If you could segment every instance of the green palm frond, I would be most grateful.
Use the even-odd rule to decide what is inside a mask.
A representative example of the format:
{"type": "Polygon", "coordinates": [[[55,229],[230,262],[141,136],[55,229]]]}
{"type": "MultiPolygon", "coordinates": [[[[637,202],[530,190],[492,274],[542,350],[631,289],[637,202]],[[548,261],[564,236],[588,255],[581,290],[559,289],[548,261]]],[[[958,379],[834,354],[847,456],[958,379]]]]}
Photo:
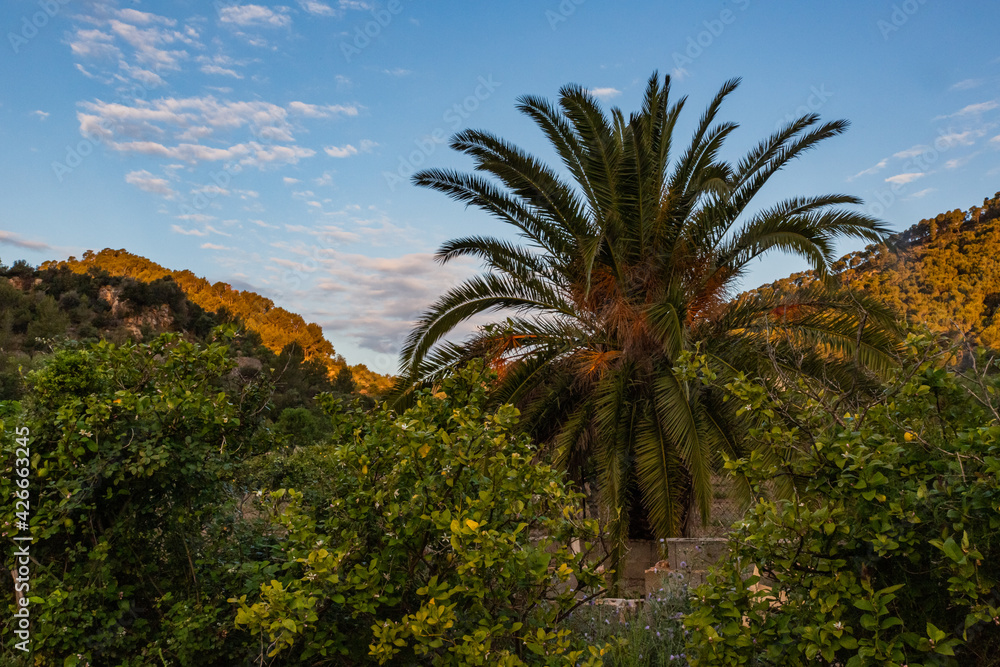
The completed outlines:
{"type": "MultiPolygon", "coordinates": [[[[484,357],[499,373],[493,399],[520,407],[523,427],[542,441],[577,481],[597,481],[616,560],[622,555],[635,512],[641,513],[656,536],[677,535],[695,509],[705,521],[710,517],[713,479],[718,478],[722,455],[738,458],[755,447],[745,438],[754,415],[739,415],[716,388],[681,378],[673,370],[683,351],[701,352],[721,382],[741,372],[774,385],[797,377],[827,387],[866,392],[891,367],[901,334],[895,313],[865,295],[841,289],[825,278],[793,295],[761,293],[734,298],[750,263],[780,252],[806,259],[821,276],[827,274],[838,242],[846,238],[881,244],[889,231],[884,223],[856,210],[861,201],[847,193],[794,198],[758,207],[755,199],[771,178],[795,159],[846,130],[847,121],[824,122],[810,114],[784,124],[732,163],[722,158],[739,125],[719,118],[724,102],[738,88],[739,78],[726,81],[705,110],[687,144],[677,144],[674,133],[687,98],[672,101],[670,79],[653,74],[647,83],[639,110],[627,115],[617,108],[605,109],[584,86],[564,86],[556,103],[532,95],[519,98],[517,108],[536,124],[560,160],[556,169],[519,147],[486,131],[466,130],[453,137],[452,147],[472,159],[474,174],[433,168],[415,174],[413,181],[483,210],[513,228],[518,240],[473,235],[444,243],[436,257],[442,263],[464,256],[481,261],[485,272],[447,291],[418,320],[401,353],[405,378],[396,390],[401,397],[416,384],[433,382],[472,357],[484,357]],[[460,343],[448,339],[460,325],[489,312],[501,316],[460,343]]],[[[730,479],[738,496],[750,500],[750,487],[730,479]]]]}

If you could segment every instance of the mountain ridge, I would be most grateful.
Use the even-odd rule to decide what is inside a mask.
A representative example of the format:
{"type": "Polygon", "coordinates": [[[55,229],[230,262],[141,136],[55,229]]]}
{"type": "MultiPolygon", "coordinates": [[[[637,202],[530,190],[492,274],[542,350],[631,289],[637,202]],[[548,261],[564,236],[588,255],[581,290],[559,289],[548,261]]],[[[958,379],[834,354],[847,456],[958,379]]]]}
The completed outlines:
{"type": "Polygon", "coordinates": [[[307,360],[316,360],[326,366],[332,378],[345,366],[350,369],[359,387],[367,393],[382,393],[391,386],[393,378],[370,371],[364,364],[349,365],[343,357],[336,353],[331,343],[325,339],[320,325],[306,322],[301,316],[277,305],[270,299],[250,290],[241,290],[221,281],[212,283],[188,270],[171,270],[153,261],[122,249],[106,248],[98,252],[88,251],[78,260],[74,256],[62,261],[46,262],[39,269],[65,267],[76,273],[86,273],[92,270],[104,271],[111,275],[131,278],[148,283],[169,276],[184,292],[188,299],[210,313],[224,311],[240,318],[247,327],[259,334],[265,347],[278,354],[290,343],[296,343],[303,351],[307,360]]]}
{"type": "MultiPolygon", "coordinates": [[[[985,198],[982,206],[973,206],[966,210],[956,209],[922,220],[891,237],[888,243],[870,246],[843,256],[831,266],[831,274],[844,285],[859,289],[895,308],[911,324],[922,324],[934,332],[956,338],[965,335],[972,343],[1000,351],[1000,201],[999,192],[991,198],[985,198]]],[[[748,294],[792,294],[819,279],[813,270],[801,272],[749,291],[748,294]]]]}

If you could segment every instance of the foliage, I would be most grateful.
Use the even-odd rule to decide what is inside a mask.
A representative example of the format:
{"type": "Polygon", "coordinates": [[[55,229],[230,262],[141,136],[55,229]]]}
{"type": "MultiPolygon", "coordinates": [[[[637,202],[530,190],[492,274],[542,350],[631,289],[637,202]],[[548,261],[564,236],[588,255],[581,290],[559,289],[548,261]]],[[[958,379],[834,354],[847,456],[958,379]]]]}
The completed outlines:
{"type": "Polygon", "coordinates": [[[280,490],[271,494],[271,511],[287,532],[285,574],[262,587],[259,599],[244,595],[238,601],[237,624],[262,637],[263,652],[291,664],[451,664],[455,665],[600,664],[601,650],[572,635],[562,622],[586,597],[600,594],[601,580],[588,556],[596,531],[595,523],[580,518],[580,495],[570,490],[560,472],[536,459],[537,452],[526,437],[510,435],[518,414],[510,405],[487,412],[482,365],[474,365],[444,380],[436,393],[420,391],[413,408],[398,416],[383,408],[372,414],[340,413],[335,445],[301,452],[313,465],[316,478],[333,480],[329,507],[312,514],[299,492],[280,490]]]}
{"type": "Polygon", "coordinates": [[[927,336],[909,336],[906,361],[883,396],[863,408],[844,411],[839,398],[790,386],[778,394],[741,379],[726,387],[734,401],[760,418],[754,435],[786,453],[786,464],[769,466],[758,455],[726,463],[734,473],[750,477],[761,499],[731,536],[732,554],[696,592],[698,607],[685,621],[691,632],[688,652],[695,665],[742,665],[754,659],[770,665],[993,665],[1000,641],[1000,419],[995,405],[1000,378],[987,367],[981,351],[973,371],[962,377],[944,365],[954,358],[954,350],[940,350],[927,336]],[[773,500],[766,496],[771,480],[782,477],[796,479],[797,493],[791,500],[773,500]],[[792,414],[798,426],[790,429],[779,413],[792,414]]]}
{"type": "MultiPolygon", "coordinates": [[[[979,206],[970,207],[967,211],[953,210],[921,221],[891,238],[887,245],[875,245],[843,257],[831,266],[832,272],[840,281],[883,301],[904,315],[912,325],[927,326],[933,331],[957,337],[968,335],[978,344],[993,350],[1000,349],[1000,259],[995,251],[1000,245],[1000,192],[979,206]]],[[[815,273],[808,270],[755,290],[759,293],[769,292],[792,293],[818,279],[815,273]]]]}
{"type": "MultiPolygon", "coordinates": [[[[24,374],[63,339],[87,342],[103,339],[118,343],[147,340],[169,330],[182,334],[187,340],[205,343],[211,339],[213,328],[233,317],[229,314],[208,312],[186,298],[185,293],[169,274],[152,280],[147,274],[139,274],[145,281],[132,276],[114,276],[93,267],[86,273],[75,273],[65,266],[50,266],[39,271],[22,262],[9,269],[0,268],[0,356],[0,400],[16,400],[25,393],[24,374]]],[[[236,321],[243,331],[231,344],[241,358],[233,372],[254,380],[269,380],[273,386],[272,405],[266,413],[276,425],[276,434],[292,438],[299,445],[317,441],[326,434],[324,413],[314,398],[323,392],[340,391],[345,399],[358,390],[351,369],[343,364],[337,385],[321,357],[311,357],[294,341],[276,354],[263,345],[259,334],[236,321]],[[290,414],[279,424],[285,409],[308,410],[308,418],[300,413],[293,427],[290,414]]]]}
{"type": "MultiPolygon", "coordinates": [[[[299,315],[278,307],[269,299],[248,290],[238,290],[223,282],[210,283],[187,270],[171,271],[145,258],[120,250],[105,249],[97,253],[89,251],[79,260],[73,257],[64,262],[46,264],[43,268],[68,270],[80,274],[98,272],[129,278],[142,289],[141,285],[153,285],[158,281],[168,278],[179,286],[189,300],[205,311],[219,313],[224,312],[241,320],[247,328],[258,333],[266,347],[277,355],[293,344],[302,350],[307,360],[316,360],[332,374],[348,364],[324,337],[321,327],[314,323],[308,323],[299,315]]],[[[383,394],[391,385],[391,378],[372,372],[362,364],[350,367],[363,392],[375,395],[383,394]]]]}
{"type": "Polygon", "coordinates": [[[502,373],[496,400],[525,407],[526,425],[541,442],[552,442],[578,482],[596,471],[618,557],[637,515],[655,536],[678,535],[697,508],[708,519],[712,492],[711,475],[723,452],[736,457],[746,451],[739,422],[712,389],[684,382],[672,371],[679,354],[701,344],[717,372],[768,373],[773,353],[782,364],[793,350],[806,349],[800,371],[848,384],[854,381],[857,362],[883,372],[890,363],[896,321],[884,307],[861,294],[819,289],[786,300],[768,297],[728,300],[750,264],[779,250],[806,259],[820,275],[828,270],[835,242],[843,237],[880,241],[888,231],[883,223],[847,207],[861,201],[848,195],[797,197],[755,211],[755,198],[773,175],[807,150],[847,129],[846,121],[820,123],[817,115],[806,115],[781,127],[733,165],[719,156],[736,123],[716,121],[722,102],[737,88],[738,80],[726,82],[697,124],[692,140],[675,159],[671,152],[684,100],[671,104],[669,76],[662,83],[654,73],[647,84],[642,109],[627,118],[615,107],[606,115],[595,97],[580,85],[563,87],[557,106],[537,97],[523,97],[517,107],[540,127],[569,172],[570,180],[515,146],[487,132],[468,130],[453,136],[452,147],[474,158],[476,175],[435,168],[417,173],[413,181],[480,208],[516,228],[524,244],[480,235],[448,241],[436,256],[442,263],[465,255],[482,259],[488,271],[449,290],[420,318],[403,351],[406,376],[399,390],[434,379],[468,358],[484,357],[502,373]],[[517,315],[485,327],[463,345],[441,342],[462,321],[500,309],[517,315]]]}
{"type": "Polygon", "coordinates": [[[620,608],[611,605],[592,602],[574,612],[569,622],[573,631],[591,643],[612,645],[603,662],[609,667],[679,667],[686,666],[684,616],[691,606],[686,583],[678,579],[668,579],[665,586],[643,600],[632,601],[632,606],[620,608]]]}
{"type": "MultiPolygon", "coordinates": [[[[238,381],[230,374],[235,364],[223,339],[203,347],[166,334],[148,343],[117,345],[104,341],[60,348],[28,377],[29,391],[21,405],[6,403],[9,422],[31,429],[30,525],[35,542],[32,546],[31,606],[33,617],[32,649],[35,665],[109,664],[120,665],[231,665],[245,658],[247,638],[228,628],[231,609],[225,600],[236,591],[251,591],[266,577],[252,557],[268,539],[260,527],[241,520],[234,486],[242,459],[250,455],[270,391],[265,383],[238,381]]],[[[10,532],[15,521],[13,475],[9,466],[0,481],[4,530],[10,532]]],[[[13,465],[15,444],[7,437],[13,430],[4,432],[4,461],[13,465]]],[[[9,578],[3,587],[7,601],[14,600],[9,578]]],[[[4,617],[4,636],[11,637],[9,612],[4,617]]]]}

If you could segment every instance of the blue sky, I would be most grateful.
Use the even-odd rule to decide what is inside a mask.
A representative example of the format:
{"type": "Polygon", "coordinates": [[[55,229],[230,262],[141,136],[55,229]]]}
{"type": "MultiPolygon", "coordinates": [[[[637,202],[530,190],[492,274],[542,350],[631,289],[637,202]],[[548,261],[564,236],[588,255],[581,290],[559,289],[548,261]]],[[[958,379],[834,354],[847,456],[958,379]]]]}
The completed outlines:
{"type": "MultiPolygon", "coordinates": [[[[8,0],[0,5],[0,49],[0,257],[6,264],[21,257],[34,264],[107,247],[128,249],[162,264],[258,291],[321,325],[339,353],[384,373],[395,370],[396,353],[413,320],[440,292],[476,270],[470,263],[437,267],[430,255],[444,240],[471,232],[505,234],[503,226],[436,193],[410,186],[407,176],[421,166],[469,167],[442,140],[466,126],[488,129],[547,159],[552,158],[539,132],[513,108],[523,93],[555,97],[561,84],[578,83],[627,112],[637,106],[644,83],[654,70],[673,74],[675,91],[690,98],[681,138],[724,80],[740,75],[744,82],[721,115],[742,124],[729,143],[734,158],[787,118],[815,110],[825,119],[848,118],[853,127],[779,175],[761,196],[761,206],[791,195],[844,192],[864,197],[867,209],[899,229],[941,211],[969,207],[1000,190],[1000,48],[995,38],[1000,6],[992,1],[953,3],[934,0],[767,3],[760,0],[689,2],[565,0],[482,3],[351,0],[288,0],[284,3],[8,0]]],[[[753,269],[747,288],[784,276],[804,266],[777,256],[753,269]]]]}

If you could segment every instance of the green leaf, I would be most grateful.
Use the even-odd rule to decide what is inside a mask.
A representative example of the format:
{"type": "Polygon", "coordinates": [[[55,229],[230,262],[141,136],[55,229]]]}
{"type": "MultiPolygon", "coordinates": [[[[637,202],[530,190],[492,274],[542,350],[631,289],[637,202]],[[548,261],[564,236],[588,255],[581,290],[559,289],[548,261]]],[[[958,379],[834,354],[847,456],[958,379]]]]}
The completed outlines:
{"type": "Polygon", "coordinates": [[[950,558],[957,563],[961,563],[965,561],[965,555],[960,547],[950,535],[940,546],[943,552],[950,558]]]}
{"type": "Polygon", "coordinates": [[[944,631],[940,630],[929,621],[926,621],[926,628],[928,638],[935,642],[939,642],[945,639],[947,635],[944,631]]]}
{"type": "Polygon", "coordinates": [[[864,611],[873,612],[876,610],[870,601],[863,599],[858,599],[853,601],[853,604],[855,607],[864,611]]]}

